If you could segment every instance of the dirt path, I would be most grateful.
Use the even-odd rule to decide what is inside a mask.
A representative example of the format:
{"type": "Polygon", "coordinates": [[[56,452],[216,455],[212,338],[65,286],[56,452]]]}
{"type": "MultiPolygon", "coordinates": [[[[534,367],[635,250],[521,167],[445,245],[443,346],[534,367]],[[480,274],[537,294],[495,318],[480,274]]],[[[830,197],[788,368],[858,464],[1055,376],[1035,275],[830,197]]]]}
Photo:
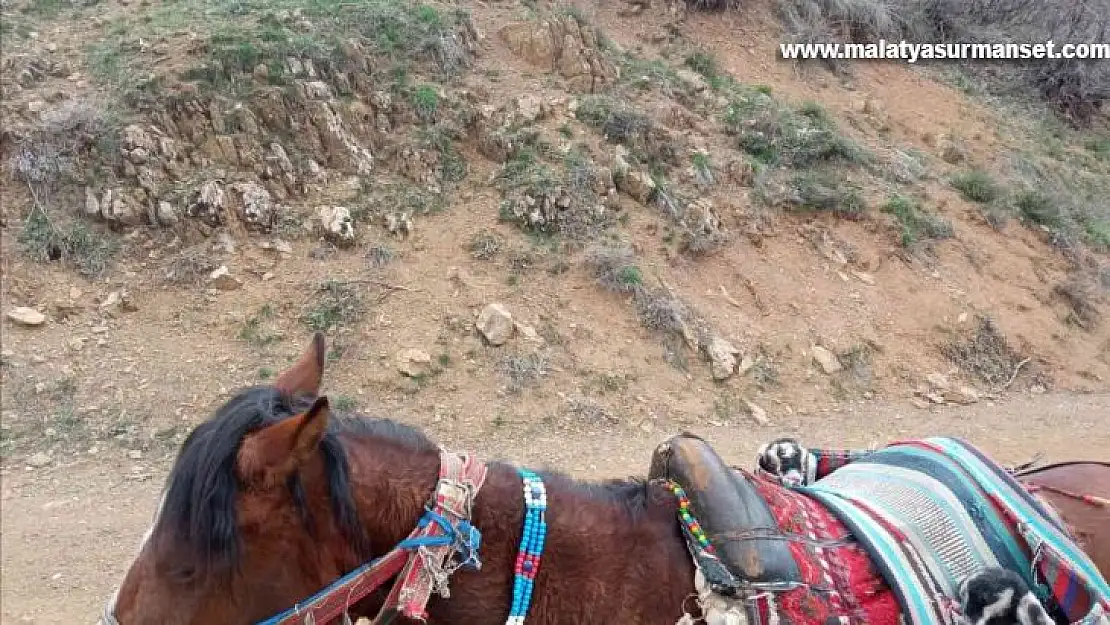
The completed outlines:
{"type": "MultiPolygon", "coordinates": [[[[166,457],[146,473],[134,471],[133,463],[83,459],[73,464],[40,471],[13,471],[4,479],[2,623],[94,623],[101,604],[116,584],[149,520],[168,465],[166,457]]],[[[967,437],[1004,462],[1024,461],[1040,450],[1046,454],[1046,461],[1080,458],[1110,459],[1110,395],[1069,396],[1051,395],[1013,398],[1002,403],[925,413],[907,406],[889,405],[868,408],[866,414],[849,408],[816,416],[788,418],[768,427],[707,427],[698,432],[709,437],[727,458],[747,466],[759,443],[781,433],[797,434],[814,445],[863,446],[900,437],[943,433],[967,437]]],[[[431,432],[443,443],[523,463],[556,467],[587,479],[643,473],[653,447],[669,433],[587,432],[576,435],[573,452],[566,444],[569,434],[533,432],[523,439],[510,428],[479,441],[431,432]]]]}

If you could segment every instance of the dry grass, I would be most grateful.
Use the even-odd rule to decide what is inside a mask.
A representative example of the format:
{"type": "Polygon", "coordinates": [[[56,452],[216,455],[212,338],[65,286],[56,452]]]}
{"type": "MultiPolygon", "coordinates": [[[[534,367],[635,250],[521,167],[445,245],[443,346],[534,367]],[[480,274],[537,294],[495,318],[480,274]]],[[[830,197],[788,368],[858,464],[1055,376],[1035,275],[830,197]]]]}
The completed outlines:
{"type": "Polygon", "coordinates": [[[636,264],[634,252],[631,248],[625,245],[606,245],[593,247],[587,251],[586,262],[591,268],[599,285],[607,290],[619,293],[635,293],[643,289],[644,285],[642,270],[636,264]]]}
{"type": "Polygon", "coordinates": [[[490,260],[497,256],[505,244],[504,238],[494,231],[487,229],[482,229],[473,236],[468,246],[471,256],[476,259],[483,260],[490,260]]]}
{"type": "Polygon", "coordinates": [[[968,337],[955,339],[943,346],[941,350],[944,355],[964,371],[976,377],[993,388],[1001,388],[1012,382],[1024,360],[1008,343],[993,320],[988,317],[980,317],[976,330],[968,337]]]}
{"type": "Polygon", "coordinates": [[[549,358],[544,354],[536,352],[527,354],[517,354],[504,357],[499,364],[499,369],[502,374],[509,378],[509,388],[511,392],[517,393],[527,386],[533,384],[548,373],[550,366],[549,358]]]}
{"type": "Polygon", "coordinates": [[[1053,294],[1064,302],[1069,309],[1067,321],[1083,329],[1090,331],[1095,329],[1101,321],[1101,314],[1097,304],[1098,298],[1096,285],[1090,280],[1081,275],[1076,275],[1066,281],[1056,285],[1053,290],[1053,294]]]}
{"type": "Polygon", "coordinates": [[[310,306],[301,317],[302,322],[312,330],[327,331],[342,325],[356,322],[361,318],[364,311],[364,302],[356,284],[337,280],[328,280],[319,286],[315,295],[310,302],[310,306]]]}
{"type": "Polygon", "coordinates": [[[163,278],[167,283],[182,285],[194,285],[199,284],[213,271],[219,267],[219,263],[206,248],[206,246],[202,245],[181,251],[165,267],[163,271],[163,278]]]}

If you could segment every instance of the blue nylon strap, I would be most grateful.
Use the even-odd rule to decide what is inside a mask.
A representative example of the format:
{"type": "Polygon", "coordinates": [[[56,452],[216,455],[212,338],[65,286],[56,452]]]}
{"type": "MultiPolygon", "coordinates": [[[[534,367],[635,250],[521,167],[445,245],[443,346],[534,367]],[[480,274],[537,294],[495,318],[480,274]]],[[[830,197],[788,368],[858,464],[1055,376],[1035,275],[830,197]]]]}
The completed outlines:
{"type": "Polygon", "coordinates": [[[255,625],[277,625],[292,616],[311,607],[329,595],[335,589],[341,587],[350,581],[376,566],[388,557],[392,556],[396,549],[359,567],[330,584],[299,604],[288,609],[264,621],[260,621],[255,625]]]}
{"type": "Polygon", "coordinates": [[[406,538],[389,553],[357,568],[316,593],[298,605],[257,624],[258,625],[276,625],[287,619],[292,615],[304,610],[326,597],[338,588],[375,566],[398,550],[412,551],[422,547],[446,546],[451,544],[457,539],[458,530],[471,537],[473,544],[468,546],[467,554],[478,551],[478,532],[467,522],[461,521],[458,528],[454,527],[448,519],[430,509],[427,509],[418,524],[418,528],[422,529],[433,523],[438,525],[445,531],[443,536],[423,536],[406,538]]]}
{"type": "Polygon", "coordinates": [[[450,545],[456,540],[457,534],[456,529],[448,519],[431,509],[427,509],[418,523],[418,528],[423,529],[434,523],[440,526],[444,533],[440,536],[426,536],[407,538],[398,544],[398,548],[411,550],[421,547],[444,546],[450,545]]]}
{"type": "MultiPolygon", "coordinates": [[[[435,590],[425,567],[433,567],[431,572],[449,575],[458,568],[477,570],[482,566],[478,555],[482,534],[468,519],[473,497],[484,481],[487,469],[483,463],[475,462],[467,455],[458,457],[441,449],[441,469],[435,497],[426,507],[413,532],[389,552],[353,570],[298,604],[255,625],[280,625],[302,621],[305,617],[332,619],[346,613],[346,608],[399,575],[375,623],[390,623],[400,614],[421,620],[429,594],[435,590]],[[413,555],[418,550],[440,560],[459,555],[458,565],[450,566],[445,561],[430,563],[413,555]],[[439,511],[444,510],[459,519],[453,522],[439,511]],[[401,601],[402,590],[411,596],[401,601]],[[455,512],[456,507],[465,512],[455,512]]],[[[439,591],[446,597],[446,588],[439,591]]]]}

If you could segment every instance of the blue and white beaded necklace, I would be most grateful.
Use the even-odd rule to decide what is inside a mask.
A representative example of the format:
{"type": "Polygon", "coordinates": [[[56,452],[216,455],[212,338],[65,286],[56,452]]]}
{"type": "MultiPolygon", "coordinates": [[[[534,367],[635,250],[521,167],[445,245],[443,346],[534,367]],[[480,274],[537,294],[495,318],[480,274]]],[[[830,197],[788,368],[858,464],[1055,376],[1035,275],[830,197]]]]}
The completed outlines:
{"type": "Polygon", "coordinates": [[[522,535],[514,568],[514,581],[511,610],[505,625],[523,625],[529,609],[536,576],[538,572],[546,538],[547,524],[546,520],[547,496],[544,483],[538,475],[526,469],[517,469],[523,480],[523,490],[526,508],[522,535]]]}

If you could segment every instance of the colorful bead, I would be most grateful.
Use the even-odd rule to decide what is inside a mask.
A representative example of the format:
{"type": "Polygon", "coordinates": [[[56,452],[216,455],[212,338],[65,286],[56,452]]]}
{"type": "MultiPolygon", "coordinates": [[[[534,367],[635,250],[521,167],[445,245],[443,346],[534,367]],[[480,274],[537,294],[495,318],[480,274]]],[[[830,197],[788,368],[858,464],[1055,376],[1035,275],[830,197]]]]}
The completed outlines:
{"type": "Polygon", "coordinates": [[[520,469],[523,482],[522,489],[526,506],[520,546],[514,568],[514,581],[512,605],[506,625],[523,625],[530,604],[535,577],[538,573],[547,529],[546,517],[547,499],[545,486],[541,478],[530,471],[520,469]]]}
{"type": "Polygon", "coordinates": [[[679,508],[678,515],[685,529],[704,550],[709,553],[714,553],[715,551],[703,529],[692,512],[690,502],[685,492],[677,483],[670,481],[668,485],[670,489],[677,499],[679,508]]]}

